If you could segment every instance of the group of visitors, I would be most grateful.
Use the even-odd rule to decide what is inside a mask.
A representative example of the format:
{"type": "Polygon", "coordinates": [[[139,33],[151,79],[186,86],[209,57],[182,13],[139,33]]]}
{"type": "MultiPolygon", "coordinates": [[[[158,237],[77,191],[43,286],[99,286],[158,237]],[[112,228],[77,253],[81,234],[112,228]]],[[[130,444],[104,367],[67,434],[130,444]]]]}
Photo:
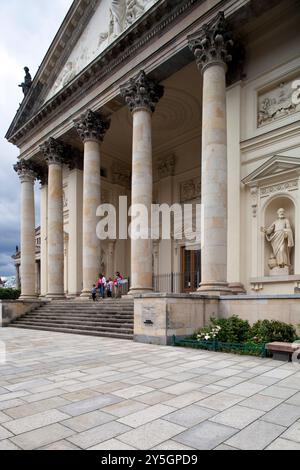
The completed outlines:
{"type": "Polygon", "coordinates": [[[92,290],[92,298],[94,302],[97,300],[97,293],[99,294],[99,298],[103,299],[107,298],[120,297],[121,295],[121,290],[120,286],[126,282],[127,282],[121,274],[118,271],[113,278],[107,278],[101,273],[96,285],[95,283],[92,290]]]}

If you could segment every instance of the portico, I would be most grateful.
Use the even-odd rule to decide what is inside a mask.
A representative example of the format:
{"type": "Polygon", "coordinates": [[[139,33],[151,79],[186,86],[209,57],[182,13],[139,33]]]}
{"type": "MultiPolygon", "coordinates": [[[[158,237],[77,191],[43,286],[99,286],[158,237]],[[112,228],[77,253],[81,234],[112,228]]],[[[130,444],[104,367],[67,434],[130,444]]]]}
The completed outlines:
{"type": "MultiPolygon", "coordinates": [[[[253,6],[245,5],[214,2],[210,7],[203,1],[143,2],[143,13],[134,10],[109,32],[105,23],[100,37],[96,36],[100,18],[107,18],[104,2],[100,1],[93,7],[84,3],[87,25],[84,37],[79,32],[81,21],[74,13],[73,23],[66,18],[65,26],[73,37],[73,50],[64,52],[64,64],[45,60],[32,86],[33,91],[39,82],[42,88],[39,105],[30,89],[8,134],[8,139],[21,148],[17,169],[22,185],[21,276],[22,298],[34,298],[36,294],[33,275],[35,230],[33,188],[35,178],[41,180],[41,296],[51,299],[77,298],[87,299],[100,272],[111,278],[117,270],[130,279],[129,295],[138,296],[139,312],[143,295],[148,309],[155,293],[179,295],[187,310],[194,302],[246,294],[251,296],[283,294],[293,296],[300,287],[299,229],[299,138],[296,130],[300,108],[291,102],[293,81],[299,75],[300,59],[290,52],[294,40],[289,34],[289,19],[295,10],[293,0],[284,3],[277,1],[255,6],[255,14],[248,25],[244,20],[253,6]],[[115,240],[101,240],[97,237],[98,207],[103,203],[115,205],[120,224],[120,216],[132,222],[119,201],[119,196],[127,196],[129,206],[142,204],[150,211],[151,204],[193,204],[202,204],[202,243],[194,246],[183,233],[180,239],[172,226],[170,240],[160,238],[154,242],[147,235],[141,239],[129,238],[123,233],[115,240]],[[270,249],[260,229],[271,223],[280,207],[285,209],[295,243],[291,250],[292,265],[287,276],[276,276],[270,261],[270,249]],[[276,35],[267,23],[270,13],[283,39],[284,47],[278,47],[279,66],[275,64],[273,55],[262,47],[269,35],[276,35]],[[268,108],[268,99],[277,103],[272,109],[268,108]],[[276,154],[278,163],[268,166],[276,154]],[[96,51],[84,52],[93,45],[96,51]],[[280,82],[285,83],[285,97],[280,82]],[[25,119],[25,109],[32,118],[25,119]]],[[[115,3],[109,9],[115,22],[118,12],[115,3]]],[[[50,51],[54,59],[59,44],[54,42],[50,51]]],[[[62,28],[59,39],[67,41],[62,28]]]]}

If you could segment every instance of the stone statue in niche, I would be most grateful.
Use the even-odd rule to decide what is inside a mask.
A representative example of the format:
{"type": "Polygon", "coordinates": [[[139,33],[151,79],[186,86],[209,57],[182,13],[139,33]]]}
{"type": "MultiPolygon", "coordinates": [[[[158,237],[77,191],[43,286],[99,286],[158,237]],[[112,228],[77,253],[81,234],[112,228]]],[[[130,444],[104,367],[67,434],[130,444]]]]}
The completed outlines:
{"type": "Polygon", "coordinates": [[[294,246],[294,238],[289,219],[287,219],[285,210],[282,208],[277,211],[278,216],[277,220],[273,222],[269,228],[262,227],[261,230],[265,235],[268,242],[271,243],[273,253],[269,261],[270,275],[289,275],[291,268],[290,251],[294,246]]]}

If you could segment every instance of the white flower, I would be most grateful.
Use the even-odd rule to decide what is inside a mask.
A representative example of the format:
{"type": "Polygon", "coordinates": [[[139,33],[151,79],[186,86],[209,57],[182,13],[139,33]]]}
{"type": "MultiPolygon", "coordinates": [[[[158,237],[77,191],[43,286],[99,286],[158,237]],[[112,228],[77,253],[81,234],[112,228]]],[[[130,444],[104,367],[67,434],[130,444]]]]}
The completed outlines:
{"type": "Polygon", "coordinates": [[[205,339],[207,342],[210,338],[210,336],[208,335],[207,336],[206,334],[205,339]]]}

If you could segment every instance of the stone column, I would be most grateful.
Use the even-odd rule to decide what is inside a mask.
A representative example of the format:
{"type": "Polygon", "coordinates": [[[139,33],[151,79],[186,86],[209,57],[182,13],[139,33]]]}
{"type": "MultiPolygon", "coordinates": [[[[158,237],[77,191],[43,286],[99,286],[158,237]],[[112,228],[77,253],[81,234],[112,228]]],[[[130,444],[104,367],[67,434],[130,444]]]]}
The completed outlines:
{"type": "Polygon", "coordinates": [[[99,113],[88,110],[75,124],[76,129],[84,144],[84,164],[83,187],[83,289],[81,295],[82,298],[89,298],[91,290],[98,278],[100,269],[100,241],[97,236],[96,230],[98,221],[96,214],[98,207],[101,203],[101,178],[100,171],[101,167],[100,150],[100,145],[104,138],[106,132],[109,128],[111,122],[99,113]]]}
{"type": "Polygon", "coordinates": [[[203,79],[202,158],[202,202],[204,213],[204,218],[202,256],[202,281],[199,291],[204,294],[220,295],[230,293],[227,280],[227,201],[228,197],[227,142],[226,97],[226,78],[227,64],[231,59],[229,48],[233,45],[223,13],[219,13],[212,21],[195,34],[189,37],[189,45],[196,58],[198,68],[202,71],[203,79]]]}
{"type": "MultiPolygon", "coordinates": [[[[132,206],[144,205],[147,209],[150,218],[153,193],[152,130],[152,114],[155,110],[155,106],[163,95],[164,90],[162,86],[151,80],[147,77],[144,71],[141,71],[137,77],[131,80],[121,88],[121,94],[128,105],[133,116],[133,144],[132,167],[132,206]]],[[[131,239],[131,286],[130,295],[137,294],[146,293],[153,290],[152,240],[150,236],[151,228],[149,225],[149,233],[147,239],[131,239]]]]}
{"type": "Polygon", "coordinates": [[[70,168],[68,187],[69,221],[69,231],[68,254],[68,292],[70,296],[78,297],[82,291],[82,249],[83,245],[82,240],[82,235],[83,195],[83,173],[81,165],[70,168]]]}
{"type": "Polygon", "coordinates": [[[46,179],[42,183],[40,195],[41,195],[40,215],[41,223],[41,297],[46,296],[48,291],[48,174],[46,179]]]}
{"type": "Polygon", "coordinates": [[[36,175],[30,164],[24,161],[21,161],[13,167],[20,177],[21,185],[21,264],[20,268],[21,274],[21,300],[30,300],[36,298],[35,273],[35,213],[34,184],[36,175]]]}
{"type": "Polygon", "coordinates": [[[20,289],[21,288],[20,275],[20,265],[17,264],[15,267],[16,267],[16,289],[20,289]]]}
{"type": "Polygon", "coordinates": [[[47,297],[51,299],[62,299],[65,297],[64,290],[64,247],[63,216],[63,144],[52,138],[41,147],[48,165],[48,286],[47,297]]]}

